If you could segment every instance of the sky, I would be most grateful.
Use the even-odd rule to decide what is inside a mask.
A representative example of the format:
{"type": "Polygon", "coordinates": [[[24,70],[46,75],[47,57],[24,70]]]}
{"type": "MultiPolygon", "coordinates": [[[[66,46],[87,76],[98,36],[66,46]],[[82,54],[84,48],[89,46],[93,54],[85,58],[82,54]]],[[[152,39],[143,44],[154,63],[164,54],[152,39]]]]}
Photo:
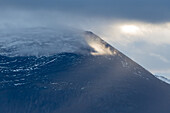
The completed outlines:
{"type": "Polygon", "coordinates": [[[61,25],[72,27],[85,30],[91,31],[98,35],[105,40],[110,44],[141,65],[154,74],[161,75],[170,78],[170,13],[170,1],[168,0],[0,0],[0,29],[8,28],[12,27],[16,28],[29,27],[55,27],[61,25]]]}

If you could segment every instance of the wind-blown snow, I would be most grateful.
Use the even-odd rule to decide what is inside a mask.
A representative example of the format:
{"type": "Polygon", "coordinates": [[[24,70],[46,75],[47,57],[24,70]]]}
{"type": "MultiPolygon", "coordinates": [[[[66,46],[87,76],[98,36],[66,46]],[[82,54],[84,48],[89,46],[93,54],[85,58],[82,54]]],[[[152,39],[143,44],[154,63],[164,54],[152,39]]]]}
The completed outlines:
{"type": "Polygon", "coordinates": [[[0,55],[13,56],[36,56],[51,55],[59,53],[67,53],[65,52],[72,53],[85,53],[97,55],[108,54],[112,54],[110,48],[106,48],[103,43],[101,43],[99,39],[95,39],[95,37],[89,37],[87,33],[79,30],[61,29],[38,28],[37,28],[27,28],[27,29],[7,30],[1,30],[0,35],[0,55]]]}
{"type": "Polygon", "coordinates": [[[163,76],[155,75],[157,78],[169,84],[170,84],[170,80],[167,78],[163,76]]]}

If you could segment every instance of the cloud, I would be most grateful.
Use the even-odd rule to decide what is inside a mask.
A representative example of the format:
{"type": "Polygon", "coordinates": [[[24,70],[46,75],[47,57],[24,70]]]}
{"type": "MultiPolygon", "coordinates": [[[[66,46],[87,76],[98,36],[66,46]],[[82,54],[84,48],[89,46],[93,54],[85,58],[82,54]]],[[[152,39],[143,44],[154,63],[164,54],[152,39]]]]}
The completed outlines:
{"type": "Polygon", "coordinates": [[[66,12],[71,14],[75,14],[82,15],[90,17],[97,17],[111,19],[115,18],[118,19],[127,19],[144,21],[151,22],[166,22],[170,20],[170,16],[169,13],[170,9],[169,4],[170,6],[170,1],[168,0],[35,0],[11,0],[0,0],[0,5],[1,9],[8,9],[33,10],[35,11],[40,10],[59,11],[66,12]]]}
{"type": "Polygon", "coordinates": [[[169,63],[169,60],[162,56],[158,54],[153,53],[149,53],[151,54],[149,55],[157,58],[161,60],[166,63],[169,63]]]}
{"type": "Polygon", "coordinates": [[[132,43],[141,42],[145,41],[144,42],[151,44],[157,45],[170,44],[170,32],[169,34],[170,28],[170,24],[169,22],[167,23],[158,24],[148,23],[136,21],[131,22],[127,20],[125,21],[117,21],[107,24],[105,24],[105,26],[97,31],[98,33],[108,41],[117,42],[126,45],[132,43]]]}

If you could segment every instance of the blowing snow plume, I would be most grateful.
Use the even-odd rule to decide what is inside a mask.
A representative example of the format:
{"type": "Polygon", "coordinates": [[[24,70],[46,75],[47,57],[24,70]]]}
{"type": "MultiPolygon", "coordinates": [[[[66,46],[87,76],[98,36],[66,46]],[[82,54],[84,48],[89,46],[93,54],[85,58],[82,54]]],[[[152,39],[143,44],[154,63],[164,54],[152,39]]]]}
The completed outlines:
{"type": "Polygon", "coordinates": [[[103,40],[99,37],[91,32],[86,32],[85,36],[86,38],[86,40],[89,46],[93,48],[94,50],[94,51],[90,53],[93,55],[116,55],[117,54],[115,49],[114,49],[108,44],[103,40]],[[111,49],[112,48],[112,51],[111,49]]]}
{"type": "Polygon", "coordinates": [[[78,53],[83,54],[102,55],[111,55],[116,52],[114,52],[110,51],[110,46],[107,46],[106,43],[97,36],[90,32],[84,32],[80,30],[60,29],[40,28],[27,28],[23,29],[19,29],[4,31],[6,30],[1,30],[0,39],[0,55],[13,56],[47,56],[56,54],[61,53],[78,53]]]}

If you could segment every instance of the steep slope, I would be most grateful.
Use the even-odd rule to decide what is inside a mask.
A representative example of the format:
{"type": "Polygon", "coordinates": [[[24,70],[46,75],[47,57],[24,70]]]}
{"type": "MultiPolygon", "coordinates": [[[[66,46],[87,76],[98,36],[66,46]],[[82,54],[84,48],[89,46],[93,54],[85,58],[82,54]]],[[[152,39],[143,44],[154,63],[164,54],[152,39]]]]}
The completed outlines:
{"type": "MultiPolygon", "coordinates": [[[[82,37],[83,41],[79,46],[73,46],[78,44],[76,43],[70,43],[70,41],[65,39],[62,43],[74,47],[70,50],[63,49],[63,52],[59,51],[63,46],[58,47],[55,55],[53,51],[45,57],[44,54],[36,56],[29,53],[31,55],[22,54],[22,50],[18,52],[17,46],[10,46],[10,48],[16,48],[11,51],[7,51],[8,47],[5,48],[3,44],[1,46],[2,53],[0,57],[0,112],[3,113],[170,113],[170,85],[163,82],[158,79],[149,72],[114,48],[91,32],[85,32],[80,35],[75,35],[82,37]],[[11,54],[14,50],[15,52],[11,54]]],[[[73,41],[73,35],[67,35],[67,37],[72,37],[71,40],[73,41]]],[[[34,34],[32,37],[38,36],[34,34]]],[[[54,39],[58,41],[58,38],[54,39]]]]}
{"type": "Polygon", "coordinates": [[[157,78],[169,84],[170,84],[170,80],[167,78],[163,76],[157,75],[155,75],[157,78]]]}

